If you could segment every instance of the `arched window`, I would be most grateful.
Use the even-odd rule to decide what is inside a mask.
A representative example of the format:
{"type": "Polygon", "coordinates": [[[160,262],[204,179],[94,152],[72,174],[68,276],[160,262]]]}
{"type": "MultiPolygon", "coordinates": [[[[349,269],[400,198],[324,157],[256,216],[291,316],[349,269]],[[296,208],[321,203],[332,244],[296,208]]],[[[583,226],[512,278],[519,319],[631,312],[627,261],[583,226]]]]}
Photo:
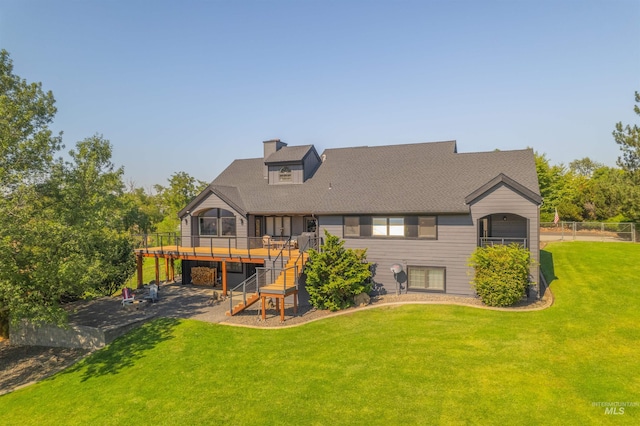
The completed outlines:
{"type": "Polygon", "coordinates": [[[279,171],[279,181],[282,182],[289,182],[292,180],[292,176],[291,169],[287,166],[283,166],[279,171]]]}
{"type": "Polygon", "coordinates": [[[233,212],[224,209],[214,208],[202,213],[199,217],[199,233],[203,236],[219,236],[223,237],[234,236],[236,235],[236,219],[233,212]]]}

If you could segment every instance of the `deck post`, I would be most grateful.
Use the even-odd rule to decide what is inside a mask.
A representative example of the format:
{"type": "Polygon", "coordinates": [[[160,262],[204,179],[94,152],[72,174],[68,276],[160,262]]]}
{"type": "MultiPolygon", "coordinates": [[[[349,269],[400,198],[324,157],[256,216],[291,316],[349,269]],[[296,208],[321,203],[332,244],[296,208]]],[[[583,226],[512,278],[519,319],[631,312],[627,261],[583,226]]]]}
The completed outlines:
{"type": "Polygon", "coordinates": [[[285,297],[283,294],[282,299],[282,303],[280,307],[280,318],[281,322],[284,322],[285,312],[285,297]]]}
{"type": "Polygon", "coordinates": [[[226,265],[226,261],[223,260],[221,263],[221,271],[222,277],[221,275],[222,281],[222,292],[225,297],[227,296],[227,276],[226,265]]]}
{"type": "Polygon", "coordinates": [[[159,285],[160,280],[159,279],[159,257],[156,256],[155,259],[155,284],[158,285],[159,285]]]}
{"type": "Polygon", "coordinates": [[[137,254],[136,257],[137,278],[137,288],[139,289],[143,287],[143,257],[141,254],[137,254]]]}
{"type": "Polygon", "coordinates": [[[175,260],[176,259],[172,258],[170,260],[170,280],[171,282],[175,282],[175,260]]]}
{"type": "Polygon", "coordinates": [[[166,282],[168,282],[170,281],[169,270],[169,262],[170,260],[167,256],[165,259],[165,274],[166,282]]]}

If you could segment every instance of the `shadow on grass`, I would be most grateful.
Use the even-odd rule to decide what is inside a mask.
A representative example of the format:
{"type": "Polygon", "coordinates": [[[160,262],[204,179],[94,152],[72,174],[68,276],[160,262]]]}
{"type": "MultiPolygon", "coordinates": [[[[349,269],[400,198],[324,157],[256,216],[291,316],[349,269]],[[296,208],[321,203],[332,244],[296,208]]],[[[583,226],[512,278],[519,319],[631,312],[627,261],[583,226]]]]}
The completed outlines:
{"type": "Polygon", "coordinates": [[[144,357],[146,352],[152,349],[159,343],[173,338],[173,329],[180,323],[180,319],[166,318],[161,318],[145,324],[118,338],[109,345],[69,369],[65,370],[65,374],[78,372],[84,370],[82,377],[83,382],[91,378],[107,375],[117,374],[122,370],[131,367],[140,359],[144,357]]]}
{"type": "Polygon", "coordinates": [[[540,264],[541,270],[547,283],[547,286],[551,286],[552,282],[557,279],[555,272],[553,257],[552,253],[545,250],[540,250],[540,264]]]}

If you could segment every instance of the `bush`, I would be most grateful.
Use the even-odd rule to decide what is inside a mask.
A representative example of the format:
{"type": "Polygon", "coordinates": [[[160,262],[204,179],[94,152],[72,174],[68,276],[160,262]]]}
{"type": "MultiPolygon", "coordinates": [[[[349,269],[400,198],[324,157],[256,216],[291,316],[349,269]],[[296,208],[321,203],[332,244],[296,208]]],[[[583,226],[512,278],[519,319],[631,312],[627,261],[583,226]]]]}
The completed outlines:
{"type": "Polygon", "coordinates": [[[319,309],[327,309],[334,311],[346,308],[353,305],[353,297],[361,293],[370,291],[371,287],[368,281],[371,276],[370,264],[366,262],[366,250],[359,250],[345,249],[343,241],[325,231],[325,243],[320,247],[320,251],[309,249],[309,262],[305,268],[306,278],[306,289],[310,297],[310,304],[319,309]]]}
{"type": "Polygon", "coordinates": [[[484,247],[479,247],[475,250],[470,259],[470,264],[475,270],[474,278],[472,284],[481,300],[488,306],[509,306],[519,301],[525,295],[529,285],[530,252],[515,243],[510,245],[500,245],[484,247]]]}

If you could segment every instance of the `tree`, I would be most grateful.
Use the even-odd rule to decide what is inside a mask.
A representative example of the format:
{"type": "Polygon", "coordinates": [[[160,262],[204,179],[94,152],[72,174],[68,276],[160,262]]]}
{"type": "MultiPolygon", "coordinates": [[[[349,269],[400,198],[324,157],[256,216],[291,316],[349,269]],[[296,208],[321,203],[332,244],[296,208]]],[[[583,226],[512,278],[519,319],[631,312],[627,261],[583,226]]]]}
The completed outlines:
{"type": "Polygon", "coordinates": [[[158,225],[158,232],[176,232],[179,228],[180,223],[178,216],[178,212],[183,208],[196,196],[206,188],[208,184],[203,181],[197,180],[185,172],[178,172],[173,174],[169,179],[169,186],[165,187],[160,185],[154,185],[161,203],[164,219],[158,225]]]}
{"type": "Polygon", "coordinates": [[[3,195],[7,195],[19,185],[37,182],[46,178],[56,152],[62,148],[61,134],[55,137],[48,127],[56,113],[55,100],[51,91],[46,92],[42,90],[41,83],[28,83],[13,73],[13,63],[7,51],[3,49],[0,52],[0,185],[3,195]]]}
{"type": "Polygon", "coordinates": [[[544,202],[541,208],[541,221],[545,222],[552,221],[557,207],[562,219],[568,219],[576,213],[567,198],[567,186],[568,182],[565,178],[566,170],[563,165],[550,165],[549,161],[546,157],[546,154],[540,154],[536,152],[534,155],[537,173],[540,189],[544,202]]]}
{"type": "Polygon", "coordinates": [[[123,186],[122,178],[124,171],[121,166],[117,170],[111,160],[112,150],[110,142],[101,136],[96,135],[77,143],[76,149],[70,151],[71,162],[59,163],[49,185],[54,194],[52,208],[60,221],[73,232],[81,250],[77,255],[77,262],[83,266],[87,283],[83,289],[84,293],[96,293],[100,295],[111,295],[124,283],[133,272],[135,267],[132,244],[125,221],[127,209],[123,195],[123,186]]]}
{"type": "Polygon", "coordinates": [[[142,188],[137,188],[132,185],[128,191],[123,194],[122,200],[125,206],[125,227],[133,234],[146,234],[155,231],[157,224],[163,220],[159,198],[157,195],[148,193],[142,188]]]}
{"type": "MultiPolygon", "coordinates": [[[[637,125],[628,125],[623,126],[622,122],[618,122],[613,133],[614,138],[622,151],[622,156],[618,158],[617,164],[621,167],[633,177],[636,184],[640,178],[640,127],[637,125]]],[[[640,117],[640,108],[638,104],[640,101],[640,93],[635,91],[635,101],[634,112],[640,117]]]]}
{"type": "MultiPolygon", "coordinates": [[[[622,122],[618,122],[613,133],[614,139],[622,151],[622,156],[618,158],[617,164],[624,170],[627,181],[624,206],[623,211],[625,216],[636,222],[640,222],[640,128],[637,124],[623,126],[622,122]]],[[[635,91],[635,101],[634,112],[640,117],[640,93],[635,91]]]]}
{"type": "Polygon", "coordinates": [[[318,309],[328,309],[332,311],[343,309],[352,306],[354,296],[364,292],[369,292],[371,288],[368,281],[371,276],[370,264],[366,262],[366,250],[344,249],[344,241],[340,241],[338,237],[330,234],[325,230],[325,241],[320,251],[309,249],[309,262],[305,268],[306,276],[306,288],[310,297],[310,303],[318,309]]]}
{"type": "Polygon", "coordinates": [[[42,92],[40,83],[29,83],[13,74],[13,67],[7,51],[1,50],[0,56],[0,216],[0,323],[10,320],[14,322],[24,318],[36,322],[64,323],[66,315],[60,304],[70,298],[107,293],[120,284],[133,272],[134,263],[129,236],[125,234],[120,200],[122,192],[122,169],[115,169],[111,161],[111,146],[98,135],[82,141],[69,154],[71,161],[54,160],[54,156],[62,148],[61,135],[54,136],[48,127],[56,112],[52,92],[42,92]]]}
{"type": "Polygon", "coordinates": [[[604,167],[604,164],[592,160],[588,157],[573,161],[569,163],[569,169],[577,175],[586,177],[590,178],[597,169],[604,167]]]}

